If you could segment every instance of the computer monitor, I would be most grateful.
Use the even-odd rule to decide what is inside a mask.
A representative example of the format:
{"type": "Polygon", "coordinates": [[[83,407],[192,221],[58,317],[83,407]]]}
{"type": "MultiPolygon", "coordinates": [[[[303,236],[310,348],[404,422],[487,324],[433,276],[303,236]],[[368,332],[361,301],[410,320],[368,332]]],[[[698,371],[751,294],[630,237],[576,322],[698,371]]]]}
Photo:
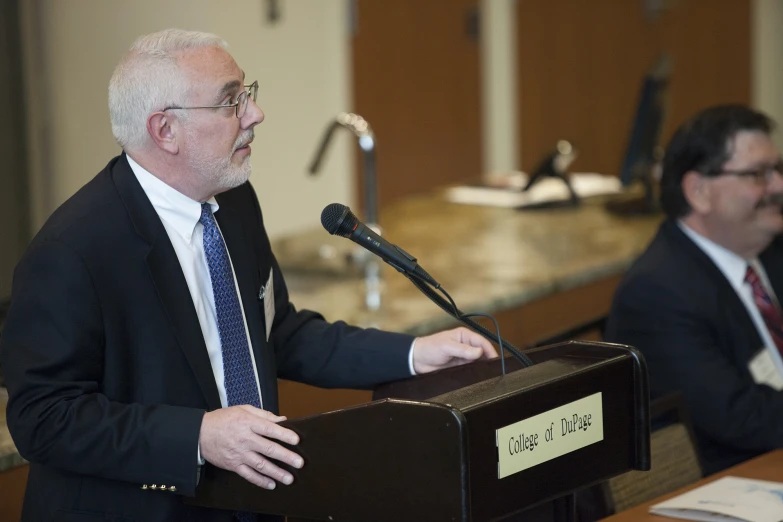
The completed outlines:
{"type": "Polygon", "coordinates": [[[628,141],[620,170],[620,180],[623,188],[639,182],[643,185],[643,195],[629,197],[627,193],[605,201],[605,206],[610,212],[625,215],[656,213],[660,210],[656,188],[658,184],[658,165],[660,161],[659,142],[664,121],[666,115],[670,65],[670,61],[667,55],[663,55],[648,74],[644,78],[628,141]]]}
{"type": "Polygon", "coordinates": [[[626,187],[643,177],[650,176],[651,172],[658,160],[659,141],[666,111],[666,99],[669,79],[670,61],[667,55],[663,55],[648,74],[644,78],[637,105],[635,114],[620,171],[620,180],[622,185],[626,187]]]}

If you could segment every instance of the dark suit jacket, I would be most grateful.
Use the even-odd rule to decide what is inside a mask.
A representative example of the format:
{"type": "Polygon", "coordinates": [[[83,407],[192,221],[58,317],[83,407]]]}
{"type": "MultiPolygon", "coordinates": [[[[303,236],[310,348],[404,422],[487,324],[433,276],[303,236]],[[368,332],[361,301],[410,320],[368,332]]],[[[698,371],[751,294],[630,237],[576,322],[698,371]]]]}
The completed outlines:
{"type": "MultiPolygon", "coordinates": [[[[633,265],[616,292],[607,326],[606,340],[632,345],[641,350],[648,363],[652,398],[676,391],[683,394],[692,417],[706,472],[712,473],[773,449],[783,447],[783,394],[765,385],[755,385],[747,365],[762,349],[763,343],[746,308],[724,275],[705,253],[686,236],[674,221],[666,221],[646,251],[633,265]]],[[[776,295],[783,298],[783,244],[778,238],[760,257],[776,295]]]]}
{"type": "MultiPolygon", "coordinates": [[[[197,481],[196,448],[203,413],[221,406],[200,326],[179,262],[161,222],[123,155],[112,160],[106,168],[54,213],[34,240],[15,271],[12,302],[0,342],[0,353],[9,391],[8,426],[21,455],[31,462],[23,520],[231,520],[231,513],[202,510],[181,504],[182,496],[194,496],[197,481]],[[141,489],[142,484],[166,485],[167,491],[141,489]]],[[[294,310],[265,232],[261,212],[252,187],[248,183],[218,196],[220,208],[216,215],[232,258],[255,355],[265,409],[277,411],[277,377],[328,387],[363,387],[409,376],[408,353],[413,337],[328,323],[315,313],[294,310]],[[256,298],[259,290],[273,268],[276,315],[269,342],[265,339],[263,303],[256,298]]]]}

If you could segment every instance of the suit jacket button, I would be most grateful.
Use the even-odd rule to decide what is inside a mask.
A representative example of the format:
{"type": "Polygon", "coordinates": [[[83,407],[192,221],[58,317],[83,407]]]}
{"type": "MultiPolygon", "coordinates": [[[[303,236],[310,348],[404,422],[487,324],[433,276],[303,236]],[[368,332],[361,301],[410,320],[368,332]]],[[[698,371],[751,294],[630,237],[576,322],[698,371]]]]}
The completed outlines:
{"type": "Polygon", "coordinates": [[[178,489],[174,486],[170,486],[169,491],[172,492],[176,492],[177,490],[178,489]]]}
{"type": "Polygon", "coordinates": [[[164,485],[161,485],[160,488],[160,489],[164,491],[168,488],[164,485]]]}
{"type": "Polygon", "coordinates": [[[157,488],[157,485],[153,484],[152,486],[151,484],[151,489],[154,490],[158,489],[157,488]]]}
{"type": "Polygon", "coordinates": [[[143,484],[145,485],[142,485],[141,489],[143,490],[147,490],[148,489],[148,485],[147,484],[143,484]]]}

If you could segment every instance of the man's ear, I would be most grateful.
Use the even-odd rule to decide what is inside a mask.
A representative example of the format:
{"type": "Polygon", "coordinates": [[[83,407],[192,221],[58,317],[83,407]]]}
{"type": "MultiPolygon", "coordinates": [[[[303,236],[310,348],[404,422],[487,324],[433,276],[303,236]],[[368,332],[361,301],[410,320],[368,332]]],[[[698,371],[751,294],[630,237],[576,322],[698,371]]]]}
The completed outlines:
{"type": "Polygon", "coordinates": [[[693,211],[699,214],[703,214],[709,211],[711,207],[711,199],[710,195],[711,189],[710,178],[702,175],[695,171],[688,171],[683,177],[682,184],[683,192],[685,197],[693,211]]]}
{"type": "Polygon", "coordinates": [[[179,151],[179,145],[177,141],[177,134],[172,125],[172,119],[166,112],[155,112],[148,117],[147,122],[147,131],[154,143],[162,150],[171,154],[177,154],[179,151]]]}

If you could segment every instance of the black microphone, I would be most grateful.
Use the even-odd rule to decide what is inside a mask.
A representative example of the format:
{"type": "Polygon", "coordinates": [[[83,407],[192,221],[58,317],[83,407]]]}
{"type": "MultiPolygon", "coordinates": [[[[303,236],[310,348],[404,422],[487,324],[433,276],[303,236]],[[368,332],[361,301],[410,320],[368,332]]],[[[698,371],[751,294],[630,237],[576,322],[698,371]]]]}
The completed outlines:
{"type": "Polygon", "coordinates": [[[360,222],[347,206],[337,203],[332,203],[324,208],[321,215],[322,226],[331,234],[346,237],[382,258],[386,262],[405,275],[424,294],[449,314],[481,335],[498,343],[501,351],[501,366],[505,376],[505,366],[503,355],[504,347],[526,367],[532,365],[532,361],[517,348],[500,337],[497,321],[487,314],[465,314],[459,310],[453,300],[437,281],[418,265],[416,259],[399,247],[388,242],[366,225],[360,222]],[[486,316],[492,319],[498,331],[494,334],[483,326],[470,319],[471,316],[486,316]],[[439,290],[450,299],[448,303],[427,284],[439,290]]]}
{"type": "Polygon", "coordinates": [[[404,274],[408,274],[418,277],[436,288],[440,287],[439,283],[417,264],[417,259],[399,247],[390,243],[375,232],[369,227],[358,220],[349,207],[338,203],[331,203],[324,208],[321,215],[321,222],[323,226],[330,234],[345,237],[365,248],[404,274]]]}

